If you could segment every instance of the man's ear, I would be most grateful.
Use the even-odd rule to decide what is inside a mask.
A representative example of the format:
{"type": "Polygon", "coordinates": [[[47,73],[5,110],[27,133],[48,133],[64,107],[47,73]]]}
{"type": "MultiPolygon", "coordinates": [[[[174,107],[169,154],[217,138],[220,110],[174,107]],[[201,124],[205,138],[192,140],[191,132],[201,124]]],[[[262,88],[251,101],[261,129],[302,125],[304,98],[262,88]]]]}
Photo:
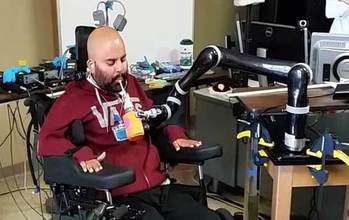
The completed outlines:
{"type": "Polygon", "coordinates": [[[87,72],[92,73],[96,72],[95,71],[95,63],[92,59],[88,59],[86,63],[87,65],[87,72]]]}

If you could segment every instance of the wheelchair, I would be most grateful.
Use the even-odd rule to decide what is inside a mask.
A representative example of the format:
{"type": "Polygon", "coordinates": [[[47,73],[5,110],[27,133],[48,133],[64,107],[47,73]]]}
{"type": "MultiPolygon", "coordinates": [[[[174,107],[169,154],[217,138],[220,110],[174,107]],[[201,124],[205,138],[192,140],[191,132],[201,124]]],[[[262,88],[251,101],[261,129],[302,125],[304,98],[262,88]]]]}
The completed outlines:
{"type": "MultiPolygon", "coordinates": [[[[54,203],[57,208],[57,214],[54,218],[65,220],[75,219],[88,220],[99,220],[97,219],[114,220],[143,219],[144,210],[136,210],[127,204],[115,205],[111,195],[111,190],[131,183],[135,180],[135,174],[133,170],[127,168],[111,165],[106,162],[102,162],[103,170],[96,173],[84,173],[77,162],[72,157],[74,150],[59,156],[46,156],[42,158],[42,163],[44,175],[44,180],[50,187],[52,191],[54,203]]],[[[185,148],[180,151],[176,151],[171,145],[166,137],[160,133],[155,132],[152,136],[156,137],[153,141],[155,146],[158,146],[159,153],[162,161],[166,166],[181,163],[193,164],[198,166],[199,180],[199,186],[184,186],[196,193],[198,200],[207,206],[206,187],[204,182],[203,165],[206,160],[222,156],[222,149],[220,145],[208,146],[202,146],[199,148],[185,148]]],[[[28,107],[32,119],[29,124],[27,132],[27,145],[31,144],[29,140],[33,132],[37,135],[54,100],[43,94],[37,94],[31,96],[24,101],[24,105],[28,107]]],[[[71,126],[69,130],[69,136],[76,149],[84,143],[84,129],[81,121],[75,121],[71,126]]],[[[217,209],[216,212],[222,220],[229,220],[234,219],[232,215],[226,209],[217,209]]],[[[29,167],[33,172],[33,162],[31,153],[36,154],[33,149],[28,155],[29,167]]],[[[33,179],[35,185],[35,178],[33,179]]]]}

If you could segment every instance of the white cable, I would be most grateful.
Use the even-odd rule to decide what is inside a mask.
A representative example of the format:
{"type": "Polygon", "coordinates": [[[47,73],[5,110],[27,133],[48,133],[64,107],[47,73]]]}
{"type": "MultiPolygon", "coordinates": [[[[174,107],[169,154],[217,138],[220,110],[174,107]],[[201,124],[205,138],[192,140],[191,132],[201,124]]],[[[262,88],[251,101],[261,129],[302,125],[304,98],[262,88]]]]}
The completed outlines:
{"type": "Polygon", "coordinates": [[[64,59],[69,51],[70,48],[67,48],[64,52],[62,56],[61,64],[58,78],[61,80],[63,80],[63,77],[64,73],[63,75],[64,65],[64,59]]]}
{"type": "Polygon", "coordinates": [[[97,10],[99,10],[100,3],[101,4],[106,4],[106,2],[102,1],[101,1],[97,3],[97,10]]]}
{"type": "MultiPolygon", "coordinates": [[[[126,9],[124,5],[121,1],[115,0],[111,0],[111,2],[115,2],[121,5],[123,9],[123,16],[126,16],[126,9]]],[[[106,4],[108,1],[107,2],[101,1],[99,2],[98,2],[97,6],[97,10],[99,10],[100,3],[101,4],[107,5],[106,4]]]]}
{"type": "Polygon", "coordinates": [[[97,10],[99,10],[99,8],[100,4],[104,4],[105,6],[105,11],[106,21],[106,25],[110,26],[109,25],[109,18],[107,4],[108,2],[112,2],[112,3],[114,2],[119,4],[119,6],[120,4],[123,10],[123,17],[127,16],[126,15],[126,9],[124,5],[121,1],[117,0],[107,0],[109,1],[104,2],[106,1],[102,1],[98,2],[97,6],[97,10]]]}
{"type": "MultiPolygon", "coordinates": [[[[55,96],[53,95],[54,91],[53,93],[53,88],[49,87],[50,86],[45,85],[45,83],[33,77],[29,76],[28,77],[37,82],[46,88],[48,88],[50,90],[51,96],[51,97],[55,96]]],[[[27,89],[28,93],[29,93],[29,92],[27,89]]],[[[30,97],[30,94],[29,95],[30,97]]]]}
{"type": "Polygon", "coordinates": [[[30,93],[28,89],[23,86],[20,86],[19,88],[24,91],[27,92],[29,97],[30,97],[30,93]]]}
{"type": "Polygon", "coordinates": [[[117,0],[112,0],[110,1],[118,3],[122,6],[123,10],[123,15],[125,18],[126,14],[126,9],[124,5],[121,1],[117,0]]]}
{"type": "MultiPolygon", "coordinates": [[[[27,159],[29,158],[25,157],[24,160],[24,164],[23,162],[24,168],[23,166],[24,172],[23,185],[26,190],[27,190],[27,168],[26,170],[27,159]]],[[[25,147],[25,141],[27,140],[23,140],[24,144],[25,147]]],[[[25,148],[26,150],[27,152],[27,148],[25,148]]]]}

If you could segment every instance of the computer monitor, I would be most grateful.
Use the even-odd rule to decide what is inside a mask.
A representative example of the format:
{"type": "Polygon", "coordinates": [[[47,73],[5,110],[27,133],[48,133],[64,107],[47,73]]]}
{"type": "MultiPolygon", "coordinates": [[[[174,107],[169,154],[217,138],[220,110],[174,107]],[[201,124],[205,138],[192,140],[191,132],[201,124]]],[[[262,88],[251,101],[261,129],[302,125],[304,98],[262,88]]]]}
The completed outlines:
{"type": "Polygon", "coordinates": [[[75,30],[75,37],[76,49],[77,69],[78,72],[86,72],[86,62],[88,58],[87,49],[87,41],[90,34],[95,28],[96,27],[82,26],[78,26],[75,30]]]}
{"type": "Polygon", "coordinates": [[[314,83],[322,83],[328,81],[334,82],[349,81],[349,34],[345,34],[323,33],[313,32],[311,39],[310,62],[310,66],[313,71],[314,76],[313,79],[314,83]]]}
{"type": "Polygon", "coordinates": [[[267,53],[266,57],[270,58],[286,60],[301,62],[304,62],[304,35],[302,31],[295,26],[283,25],[271,23],[252,21],[250,27],[250,35],[251,41],[249,45],[249,54],[256,55],[257,48],[267,48],[267,53]]]}

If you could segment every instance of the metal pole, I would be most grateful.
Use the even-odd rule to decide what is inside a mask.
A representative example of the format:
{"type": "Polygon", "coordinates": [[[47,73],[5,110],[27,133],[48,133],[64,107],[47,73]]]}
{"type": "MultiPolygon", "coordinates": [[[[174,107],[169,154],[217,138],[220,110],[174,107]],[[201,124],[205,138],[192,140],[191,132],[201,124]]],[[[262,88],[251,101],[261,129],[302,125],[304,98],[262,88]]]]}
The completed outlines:
{"type": "MultiPolygon", "coordinates": [[[[245,176],[244,199],[244,220],[258,220],[258,214],[259,194],[257,189],[258,175],[258,168],[255,164],[253,160],[253,154],[258,151],[258,139],[257,139],[255,134],[251,133],[250,142],[247,146],[246,151],[246,155],[245,165],[246,171],[245,176]]],[[[252,114],[252,118],[256,117],[253,112],[252,114]]]]}
{"type": "Polygon", "coordinates": [[[201,190],[202,196],[202,201],[203,205],[207,207],[207,197],[206,193],[207,193],[206,187],[204,182],[204,178],[203,167],[201,163],[199,166],[198,164],[199,178],[199,182],[201,190]]]}
{"type": "Polygon", "coordinates": [[[308,49],[308,30],[306,26],[303,30],[304,34],[304,49],[305,63],[308,64],[309,64],[309,60],[308,49]]]}
{"type": "Polygon", "coordinates": [[[104,190],[106,194],[107,200],[111,206],[112,204],[113,206],[112,196],[110,191],[108,190],[104,190]]]}

